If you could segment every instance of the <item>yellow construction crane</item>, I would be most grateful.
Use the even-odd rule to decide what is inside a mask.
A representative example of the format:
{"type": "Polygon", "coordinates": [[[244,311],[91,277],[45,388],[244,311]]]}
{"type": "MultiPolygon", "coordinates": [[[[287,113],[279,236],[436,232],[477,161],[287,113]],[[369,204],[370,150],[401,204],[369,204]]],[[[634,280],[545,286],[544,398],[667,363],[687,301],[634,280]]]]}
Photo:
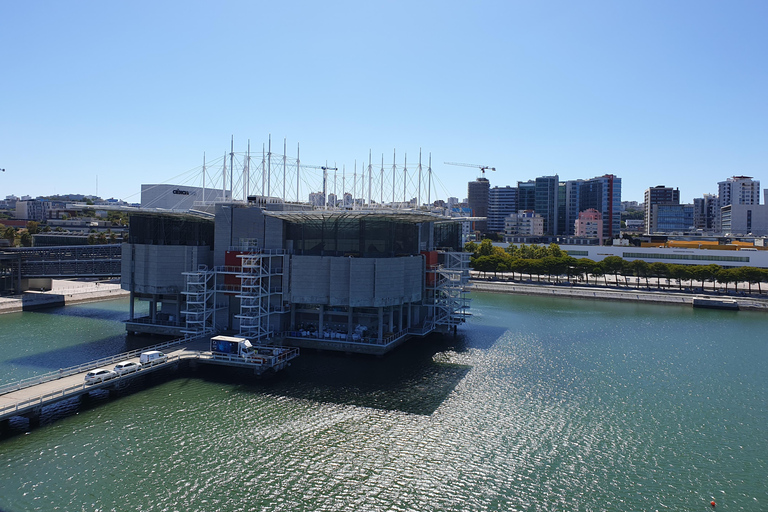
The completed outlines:
{"type": "Polygon", "coordinates": [[[444,162],[444,164],[449,165],[457,166],[470,167],[479,168],[484,176],[486,170],[495,171],[496,171],[495,167],[473,164],[462,163],[448,162],[444,162]]]}

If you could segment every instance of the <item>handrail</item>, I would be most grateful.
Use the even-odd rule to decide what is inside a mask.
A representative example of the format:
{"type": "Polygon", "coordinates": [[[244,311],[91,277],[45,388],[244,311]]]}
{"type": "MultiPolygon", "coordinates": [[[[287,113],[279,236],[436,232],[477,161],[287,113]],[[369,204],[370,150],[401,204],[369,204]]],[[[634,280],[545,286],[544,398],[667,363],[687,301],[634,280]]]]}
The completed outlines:
{"type": "Polygon", "coordinates": [[[168,347],[189,341],[189,338],[178,338],[169,341],[148,347],[142,348],[92,361],[71,367],[63,368],[58,371],[51,372],[0,386],[0,395],[13,391],[19,390],[68,376],[77,374],[107,364],[135,357],[148,350],[155,350],[168,347]]]}
{"type": "MultiPolygon", "coordinates": [[[[87,389],[98,389],[100,384],[106,384],[126,378],[131,378],[136,376],[138,372],[128,374],[119,375],[111,379],[90,385],[86,385],[85,382],[81,384],[60,390],[39,395],[11,405],[0,408],[0,415],[5,414],[8,410],[17,411],[28,407],[35,404],[43,405],[46,399],[57,397],[65,397],[79,391],[87,389]]],[[[167,365],[173,361],[182,360],[181,356],[177,354],[168,357],[167,361],[163,363],[153,365],[151,368],[156,368],[167,365]]],[[[185,358],[195,358],[199,357],[199,353],[186,355],[185,358]]]]}

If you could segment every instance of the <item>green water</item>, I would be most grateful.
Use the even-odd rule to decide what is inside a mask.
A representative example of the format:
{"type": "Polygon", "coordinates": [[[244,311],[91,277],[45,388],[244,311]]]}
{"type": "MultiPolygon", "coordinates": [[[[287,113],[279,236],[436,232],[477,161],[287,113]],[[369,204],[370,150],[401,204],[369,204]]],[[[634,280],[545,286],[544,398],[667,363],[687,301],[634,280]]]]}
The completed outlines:
{"type": "MultiPolygon", "coordinates": [[[[224,510],[602,511],[711,510],[709,501],[717,500],[717,510],[768,510],[768,418],[766,314],[696,310],[681,307],[508,296],[473,293],[473,319],[456,337],[434,337],[415,341],[382,359],[305,352],[289,370],[274,381],[249,383],[203,375],[175,379],[114,400],[98,395],[89,404],[63,403],[38,430],[0,440],[0,509],[10,512],[33,510],[224,510]]],[[[56,339],[29,341],[36,356],[93,349],[94,339],[69,337],[60,331],[56,339]]],[[[0,370],[26,362],[26,372],[33,371],[32,356],[15,355],[17,340],[1,336],[0,370]]],[[[73,332],[88,334],[98,316],[93,310],[73,332]]],[[[15,321],[0,317],[2,330],[15,321]]],[[[107,309],[105,322],[119,323],[107,309]]]]}

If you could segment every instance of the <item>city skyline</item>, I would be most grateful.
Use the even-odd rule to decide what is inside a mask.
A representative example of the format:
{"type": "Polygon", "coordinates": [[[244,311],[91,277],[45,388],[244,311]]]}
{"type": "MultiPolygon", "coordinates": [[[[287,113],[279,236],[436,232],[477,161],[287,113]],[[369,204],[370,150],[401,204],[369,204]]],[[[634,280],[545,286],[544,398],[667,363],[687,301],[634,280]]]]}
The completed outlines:
{"type": "Polygon", "coordinates": [[[301,143],[301,161],[315,166],[330,162],[349,171],[369,158],[391,165],[393,149],[401,166],[406,153],[409,165],[431,154],[436,196],[466,198],[467,184],[480,174],[476,169],[447,166],[443,162],[465,162],[497,168],[485,174],[493,188],[557,173],[562,181],[611,174],[623,179],[622,199],[641,201],[645,189],[659,185],[680,187],[682,203],[717,191],[717,183],[737,174],[763,179],[767,153],[766,103],[768,36],[763,29],[768,5],[760,2],[646,2],[628,5],[605,2],[528,4],[520,2],[444,3],[302,3],[258,5],[233,0],[217,6],[202,4],[6,4],[0,40],[9,50],[2,62],[3,121],[0,138],[0,196],[85,193],[137,202],[142,183],[173,183],[173,178],[229,150],[234,135],[235,151],[244,152],[249,139],[257,152],[270,136],[281,153],[285,137],[290,156],[301,143]]]}

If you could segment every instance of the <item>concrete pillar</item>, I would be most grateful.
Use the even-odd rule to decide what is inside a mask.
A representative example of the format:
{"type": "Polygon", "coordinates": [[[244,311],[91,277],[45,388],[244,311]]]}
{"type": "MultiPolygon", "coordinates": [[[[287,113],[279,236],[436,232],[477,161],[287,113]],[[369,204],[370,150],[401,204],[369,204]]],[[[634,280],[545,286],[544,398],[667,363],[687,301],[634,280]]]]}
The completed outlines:
{"type": "Polygon", "coordinates": [[[324,321],[324,305],[321,304],[319,307],[318,324],[318,337],[321,338],[323,337],[324,321]]]}
{"type": "Polygon", "coordinates": [[[381,342],[383,339],[383,330],[384,322],[383,307],[379,307],[378,310],[378,340],[381,342]]]}
{"type": "Polygon", "coordinates": [[[353,325],[353,307],[349,305],[348,309],[347,326],[347,333],[350,338],[354,330],[353,325]]]}
{"type": "Polygon", "coordinates": [[[403,304],[401,303],[399,307],[398,322],[398,332],[401,332],[403,329],[403,304]]]}
{"type": "Polygon", "coordinates": [[[390,332],[394,332],[394,307],[389,307],[389,330],[390,332]]]}
{"type": "Polygon", "coordinates": [[[40,427],[40,422],[41,410],[35,410],[28,415],[29,425],[29,430],[30,430],[40,427]]]}
{"type": "Polygon", "coordinates": [[[157,309],[157,302],[156,295],[153,294],[151,299],[150,302],[150,311],[151,323],[155,323],[156,319],[157,309]]]}
{"type": "Polygon", "coordinates": [[[135,298],[135,293],[132,289],[130,292],[129,305],[129,320],[134,320],[135,308],[134,304],[135,298]]]}
{"type": "Polygon", "coordinates": [[[407,308],[407,327],[410,329],[412,326],[412,303],[408,303],[407,308]]]}
{"type": "Polygon", "coordinates": [[[291,304],[290,317],[290,330],[295,331],[296,329],[296,304],[291,304]]]}

